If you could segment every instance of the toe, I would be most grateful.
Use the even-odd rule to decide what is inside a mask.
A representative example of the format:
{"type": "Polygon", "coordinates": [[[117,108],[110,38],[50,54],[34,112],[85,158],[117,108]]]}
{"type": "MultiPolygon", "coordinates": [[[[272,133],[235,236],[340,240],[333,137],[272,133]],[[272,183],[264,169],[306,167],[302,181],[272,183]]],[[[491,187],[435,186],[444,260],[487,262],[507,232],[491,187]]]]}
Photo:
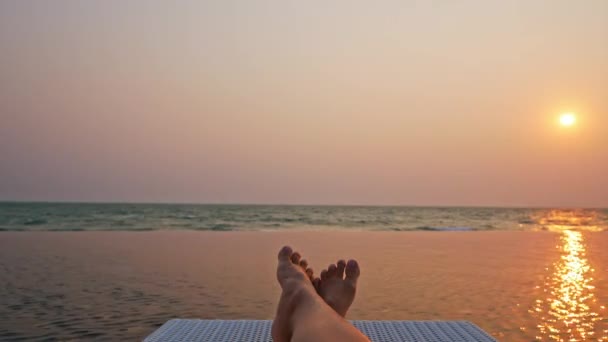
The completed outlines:
{"type": "Polygon", "coordinates": [[[307,268],[306,271],[307,276],[309,277],[312,282],[314,278],[313,277],[314,273],[312,268],[307,268]]]}
{"type": "Polygon", "coordinates": [[[328,272],[327,270],[323,270],[320,275],[321,277],[321,279],[322,281],[328,279],[328,272]]]}
{"type": "Polygon", "coordinates": [[[299,264],[301,256],[298,252],[294,252],[291,256],[291,259],[292,263],[297,264],[295,265],[299,264]]]}
{"type": "Polygon", "coordinates": [[[353,285],[355,285],[360,275],[360,269],[358,264],[357,261],[353,260],[349,260],[347,264],[345,269],[346,277],[346,281],[350,282],[353,285]]]}
{"type": "Polygon", "coordinates": [[[337,268],[335,264],[333,264],[329,266],[328,269],[327,274],[328,272],[328,277],[335,277],[337,274],[337,268]]]}
{"type": "Polygon", "coordinates": [[[284,246],[280,251],[278,255],[279,262],[280,261],[289,261],[293,253],[292,248],[288,246],[284,246]]]}
{"type": "Polygon", "coordinates": [[[341,279],[345,278],[344,277],[344,271],[346,266],[346,262],[343,260],[339,260],[337,263],[337,277],[341,279]]]}
{"type": "Polygon", "coordinates": [[[299,265],[303,268],[301,269],[307,270],[308,266],[307,260],[303,259],[299,261],[299,265]]]}

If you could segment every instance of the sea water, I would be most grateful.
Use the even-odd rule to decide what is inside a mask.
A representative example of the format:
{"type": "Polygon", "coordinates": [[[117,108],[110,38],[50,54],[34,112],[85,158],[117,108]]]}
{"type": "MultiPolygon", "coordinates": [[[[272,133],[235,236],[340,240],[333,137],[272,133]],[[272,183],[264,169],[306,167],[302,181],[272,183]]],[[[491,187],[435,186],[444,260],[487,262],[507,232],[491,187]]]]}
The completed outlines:
{"type": "Polygon", "coordinates": [[[256,230],[341,230],[390,231],[476,231],[499,230],[532,231],[573,229],[577,230],[600,231],[608,230],[608,209],[546,209],[524,208],[469,208],[353,206],[291,206],[269,205],[203,205],[181,204],[109,204],[87,203],[26,203],[0,202],[0,231],[82,231],[101,230],[124,231],[176,230],[227,231],[256,230]]]}

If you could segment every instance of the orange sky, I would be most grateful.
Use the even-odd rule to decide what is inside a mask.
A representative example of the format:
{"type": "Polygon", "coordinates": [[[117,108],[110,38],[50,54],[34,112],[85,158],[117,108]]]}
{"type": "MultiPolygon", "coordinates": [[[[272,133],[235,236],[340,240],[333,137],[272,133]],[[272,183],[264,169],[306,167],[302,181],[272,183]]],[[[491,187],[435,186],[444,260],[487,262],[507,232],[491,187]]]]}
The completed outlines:
{"type": "Polygon", "coordinates": [[[388,1],[232,1],[51,1],[1,0],[0,9],[0,200],[141,201],[222,203],[356,204],[608,207],[608,1],[388,1]],[[558,126],[558,114],[564,111],[577,111],[579,123],[568,130],[558,126]]]}

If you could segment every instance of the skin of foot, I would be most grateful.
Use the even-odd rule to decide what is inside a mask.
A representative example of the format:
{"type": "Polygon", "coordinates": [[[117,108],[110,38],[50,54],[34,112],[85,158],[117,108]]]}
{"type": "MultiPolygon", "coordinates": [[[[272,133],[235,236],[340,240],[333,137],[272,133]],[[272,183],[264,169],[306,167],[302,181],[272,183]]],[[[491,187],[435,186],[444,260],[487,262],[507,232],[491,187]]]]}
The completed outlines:
{"type": "Polygon", "coordinates": [[[348,265],[344,264],[343,271],[348,268],[347,277],[340,280],[337,275],[338,266],[336,266],[336,275],[324,278],[330,279],[323,286],[323,280],[313,277],[313,271],[297,252],[293,252],[291,248],[286,246],[281,249],[278,256],[277,279],[282,289],[275,319],[272,326],[272,337],[275,342],[300,341],[368,341],[367,337],[352,326],[343,317],[334,307],[330,307],[318,293],[321,288],[335,307],[345,314],[354,298],[354,290],[359,272],[356,262],[350,261],[348,265]],[[347,291],[343,297],[339,293],[339,289],[347,291]],[[316,289],[313,283],[320,287],[316,289]]]}
{"type": "Polygon", "coordinates": [[[329,306],[333,308],[340,316],[345,317],[348,310],[352,304],[355,297],[357,280],[360,275],[360,269],[356,260],[349,260],[347,264],[343,259],[334,264],[330,265],[327,269],[321,272],[321,277],[313,280],[313,284],[319,294],[329,306]]]}
{"type": "Polygon", "coordinates": [[[291,340],[293,334],[294,326],[293,318],[299,305],[309,305],[312,300],[312,292],[316,291],[311,283],[312,270],[308,271],[306,261],[301,259],[300,253],[294,253],[290,247],[286,246],[281,249],[278,256],[277,279],[282,289],[282,291],[275,319],[274,319],[271,332],[274,342],[286,342],[291,340]]]}

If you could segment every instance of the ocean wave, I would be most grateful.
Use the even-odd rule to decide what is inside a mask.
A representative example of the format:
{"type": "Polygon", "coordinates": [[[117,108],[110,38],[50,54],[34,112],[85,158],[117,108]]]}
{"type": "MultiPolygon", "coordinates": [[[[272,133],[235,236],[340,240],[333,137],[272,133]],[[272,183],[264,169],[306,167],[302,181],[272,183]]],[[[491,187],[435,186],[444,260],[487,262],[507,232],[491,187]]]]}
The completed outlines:
{"type": "Polygon", "coordinates": [[[500,230],[523,231],[560,231],[570,229],[575,230],[598,231],[608,230],[608,212],[601,210],[497,209],[493,208],[426,208],[390,207],[323,207],[301,206],[236,206],[206,205],[80,204],[0,203],[0,230],[5,231],[95,231],[103,230],[122,231],[175,230],[226,231],[296,230],[401,231],[491,231],[500,230]]]}
{"type": "Polygon", "coordinates": [[[421,227],[417,227],[413,230],[424,231],[472,231],[476,230],[476,229],[469,227],[433,227],[423,226],[421,227]]]}
{"type": "Polygon", "coordinates": [[[28,226],[43,225],[48,223],[48,221],[44,219],[30,219],[23,222],[23,225],[28,226]]]}
{"type": "Polygon", "coordinates": [[[220,231],[231,231],[235,228],[233,225],[222,223],[217,223],[219,224],[214,224],[210,226],[204,228],[207,228],[205,229],[201,229],[201,230],[220,231]]]}

